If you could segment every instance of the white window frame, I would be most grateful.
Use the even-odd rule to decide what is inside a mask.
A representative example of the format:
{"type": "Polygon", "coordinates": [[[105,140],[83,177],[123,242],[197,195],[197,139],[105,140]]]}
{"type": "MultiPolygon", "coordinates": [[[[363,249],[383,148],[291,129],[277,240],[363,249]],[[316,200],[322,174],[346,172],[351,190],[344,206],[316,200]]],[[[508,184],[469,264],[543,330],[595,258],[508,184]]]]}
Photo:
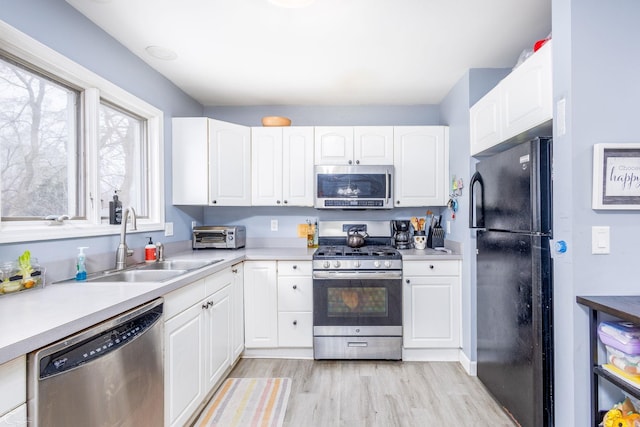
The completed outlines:
{"type": "Polygon", "coordinates": [[[86,206],[86,220],[65,220],[61,226],[51,226],[49,221],[8,221],[0,222],[0,243],[53,240],[58,239],[119,234],[121,225],[109,225],[108,220],[101,219],[100,196],[98,177],[98,111],[102,99],[140,116],[147,120],[147,134],[149,155],[148,174],[149,214],[147,218],[139,218],[137,222],[137,232],[159,231],[164,229],[164,157],[163,112],[87,69],[37,41],[0,20],[0,49],[5,51],[79,88],[82,92],[84,124],[80,126],[84,133],[86,152],[86,191],[84,195],[86,206]]]}

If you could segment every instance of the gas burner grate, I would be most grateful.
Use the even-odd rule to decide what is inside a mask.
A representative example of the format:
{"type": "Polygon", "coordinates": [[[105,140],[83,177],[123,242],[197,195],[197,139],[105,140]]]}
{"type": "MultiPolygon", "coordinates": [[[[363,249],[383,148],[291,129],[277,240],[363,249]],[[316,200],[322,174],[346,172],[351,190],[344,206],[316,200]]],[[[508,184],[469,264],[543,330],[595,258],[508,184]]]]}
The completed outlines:
{"type": "Polygon", "coordinates": [[[366,246],[359,248],[353,248],[346,246],[322,246],[318,248],[314,254],[314,258],[341,257],[347,258],[352,257],[352,258],[369,257],[392,258],[398,257],[399,253],[395,248],[387,246],[377,246],[366,246]]]}

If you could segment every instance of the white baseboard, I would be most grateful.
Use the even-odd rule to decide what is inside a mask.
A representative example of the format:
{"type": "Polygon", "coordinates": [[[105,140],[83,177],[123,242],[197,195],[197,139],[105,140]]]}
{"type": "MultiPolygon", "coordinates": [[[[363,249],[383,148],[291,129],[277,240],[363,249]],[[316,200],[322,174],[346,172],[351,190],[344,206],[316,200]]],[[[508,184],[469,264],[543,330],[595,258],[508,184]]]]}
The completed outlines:
{"type": "Polygon", "coordinates": [[[477,362],[475,361],[471,361],[466,355],[463,351],[460,351],[460,362],[463,367],[469,376],[477,376],[477,362]]]}
{"type": "Polygon", "coordinates": [[[402,353],[402,360],[405,361],[453,361],[460,362],[460,349],[423,349],[403,348],[402,353]]]}

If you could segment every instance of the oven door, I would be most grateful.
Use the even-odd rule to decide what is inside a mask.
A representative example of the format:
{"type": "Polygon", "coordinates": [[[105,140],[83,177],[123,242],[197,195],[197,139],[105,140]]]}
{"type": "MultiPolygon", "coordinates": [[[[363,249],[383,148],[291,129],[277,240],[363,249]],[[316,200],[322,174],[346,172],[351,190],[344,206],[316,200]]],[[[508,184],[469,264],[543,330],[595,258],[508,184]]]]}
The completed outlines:
{"type": "Polygon", "coordinates": [[[313,301],[314,335],[402,335],[402,289],[401,272],[384,272],[376,271],[369,273],[361,271],[353,272],[314,272],[313,289],[313,301]]]}

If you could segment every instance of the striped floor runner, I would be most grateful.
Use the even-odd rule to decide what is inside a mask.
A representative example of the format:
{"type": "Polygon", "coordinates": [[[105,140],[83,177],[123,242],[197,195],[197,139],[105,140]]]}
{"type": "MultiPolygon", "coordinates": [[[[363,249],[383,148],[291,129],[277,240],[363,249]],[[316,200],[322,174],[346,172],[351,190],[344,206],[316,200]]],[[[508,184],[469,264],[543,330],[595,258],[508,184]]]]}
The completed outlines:
{"type": "Polygon", "coordinates": [[[291,378],[229,378],[224,382],[200,417],[194,426],[203,427],[223,426],[228,427],[240,426],[281,427],[283,423],[291,386],[291,378]]]}

